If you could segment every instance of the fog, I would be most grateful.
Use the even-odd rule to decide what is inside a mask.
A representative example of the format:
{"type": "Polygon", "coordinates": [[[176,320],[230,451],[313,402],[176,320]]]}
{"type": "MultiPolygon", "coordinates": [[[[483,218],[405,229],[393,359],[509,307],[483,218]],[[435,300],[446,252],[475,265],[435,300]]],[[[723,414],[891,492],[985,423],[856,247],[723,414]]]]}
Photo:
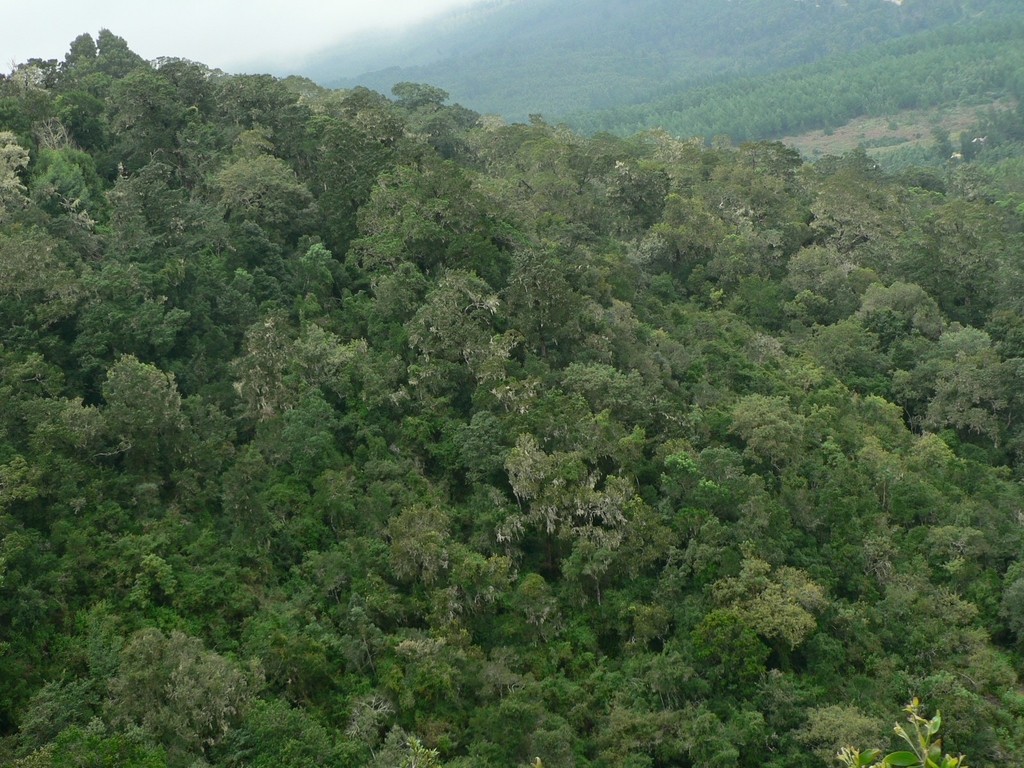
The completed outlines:
{"type": "Polygon", "coordinates": [[[95,36],[99,29],[106,28],[126,39],[133,50],[149,60],[161,56],[185,57],[230,71],[251,70],[260,64],[276,69],[302,59],[309,53],[361,30],[401,26],[453,8],[471,4],[469,0],[378,0],[374,3],[350,0],[287,2],[280,0],[251,0],[243,4],[221,0],[96,0],[51,0],[43,4],[3,1],[3,22],[0,26],[0,70],[33,57],[62,59],[73,39],[85,31],[95,36]]]}

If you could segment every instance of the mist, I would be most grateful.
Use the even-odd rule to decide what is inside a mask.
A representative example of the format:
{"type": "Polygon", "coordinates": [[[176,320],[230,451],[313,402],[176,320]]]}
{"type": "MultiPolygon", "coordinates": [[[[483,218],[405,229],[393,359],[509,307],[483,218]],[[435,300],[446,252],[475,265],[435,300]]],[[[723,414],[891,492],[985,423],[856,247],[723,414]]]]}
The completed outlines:
{"type": "Polygon", "coordinates": [[[470,0],[383,0],[373,5],[352,0],[294,3],[281,0],[252,0],[243,6],[221,0],[156,0],[142,4],[135,0],[55,0],[46,4],[45,15],[35,4],[21,3],[4,8],[4,22],[0,27],[0,66],[5,68],[32,58],[62,58],[74,38],[86,31],[94,35],[103,27],[126,39],[133,50],[148,60],[162,56],[185,57],[230,71],[280,68],[301,60],[310,52],[364,30],[397,28],[456,7],[468,5],[470,0]]]}

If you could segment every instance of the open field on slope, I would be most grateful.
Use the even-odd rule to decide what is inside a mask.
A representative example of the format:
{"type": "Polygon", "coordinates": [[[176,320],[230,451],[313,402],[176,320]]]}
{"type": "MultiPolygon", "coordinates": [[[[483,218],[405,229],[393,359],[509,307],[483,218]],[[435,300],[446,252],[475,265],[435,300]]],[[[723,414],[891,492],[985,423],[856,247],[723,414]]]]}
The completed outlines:
{"type": "Polygon", "coordinates": [[[975,125],[980,114],[992,110],[1011,110],[1017,106],[1013,98],[1002,98],[988,104],[899,111],[894,115],[858,117],[835,129],[821,129],[783,137],[782,142],[796,149],[806,158],[812,160],[823,155],[840,155],[862,146],[872,156],[883,161],[897,149],[915,147],[928,148],[935,144],[934,129],[947,130],[953,147],[959,147],[961,133],[975,125]]]}

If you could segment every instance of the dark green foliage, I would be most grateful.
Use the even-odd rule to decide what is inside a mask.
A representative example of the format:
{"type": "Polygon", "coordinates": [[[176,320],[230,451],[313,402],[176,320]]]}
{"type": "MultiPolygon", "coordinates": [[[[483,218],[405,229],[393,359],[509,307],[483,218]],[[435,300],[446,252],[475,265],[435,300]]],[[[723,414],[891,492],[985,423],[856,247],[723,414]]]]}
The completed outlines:
{"type": "Polygon", "coordinates": [[[809,766],[849,743],[885,745],[885,724],[916,693],[944,712],[944,749],[984,768],[1021,766],[1024,731],[1017,675],[1024,637],[1022,307],[1015,122],[1000,122],[1003,138],[956,166],[887,175],[862,151],[808,165],[778,142],[706,145],[659,133],[584,138],[541,120],[505,126],[450,105],[440,87],[404,83],[395,103],[366,90],[331,92],[299,79],[225,76],[181,60],[141,63],[114,35],[77,39],[64,63],[35,63],[25,83],[0,82],[0,603],[0,763],[18,766],[517,767],[809,766]]]}

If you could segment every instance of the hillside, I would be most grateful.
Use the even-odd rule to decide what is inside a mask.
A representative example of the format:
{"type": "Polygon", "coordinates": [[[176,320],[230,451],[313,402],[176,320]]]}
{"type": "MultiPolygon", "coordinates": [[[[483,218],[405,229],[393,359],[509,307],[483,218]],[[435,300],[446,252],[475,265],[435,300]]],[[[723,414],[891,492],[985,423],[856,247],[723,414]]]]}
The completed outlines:
{"type": "Polygon", "coordinates": [[[812,63],[776,72],[678,90],[671,95],[638,104],[568,115],[565,120],[575,129],[589,133],[605,131],[625,136],[651,127],[660,127],[679,137],[726,135],[737,141],[771,138],[816,129],[836,128],[860,116],[889,116],[906,109],[949,108],[983,105],[1000,96],[1015,95],[1024,85],[1024,17],[1016,16],[994,21],[987,20],[922,32],[850,52],[831,55],[812,63]]]}
{"type": "Polygon", "coordinates": [[[457,101],[476,110],[521,120],[536,112],[557,119],[565,114],[648,100],[712,80],[773,71],[927,29],[1018,9],[1009,0],[973,0],[965,3],[907,0],[900,5],[884,0],[828,0],[818,3],[789,0],[638,0],[521,0],[484,4],[419,25],[398,36],[361,36],[312,57],[301,73],[331,87],[362,85],[387,93],[396,81],[428,82],[447,90],[457,101]]]}
{"type": "MultiPolygon", "coordinates": [[[[682,141],[663,131],[587,137],[539,118],[510,125],[446,103],[439,87],[405,84],[392,100],[366,89],[328,90],[297,77],[231,76],[179,58],[146,63],[112,32],[77,37],[64,61],[30,61],[0,79],[0,766],[39,768],[825,768],[843,747],[898,748],[892,725],[916,696],[951,754],[967,753],[971,768],[1024,768],[1024,106],[979,111],[957,161],[888,173],[861,148],[808,163],[783,143],[682,141]]],[[[920,768],[905,751],[888,765],[920,768]]]]}

